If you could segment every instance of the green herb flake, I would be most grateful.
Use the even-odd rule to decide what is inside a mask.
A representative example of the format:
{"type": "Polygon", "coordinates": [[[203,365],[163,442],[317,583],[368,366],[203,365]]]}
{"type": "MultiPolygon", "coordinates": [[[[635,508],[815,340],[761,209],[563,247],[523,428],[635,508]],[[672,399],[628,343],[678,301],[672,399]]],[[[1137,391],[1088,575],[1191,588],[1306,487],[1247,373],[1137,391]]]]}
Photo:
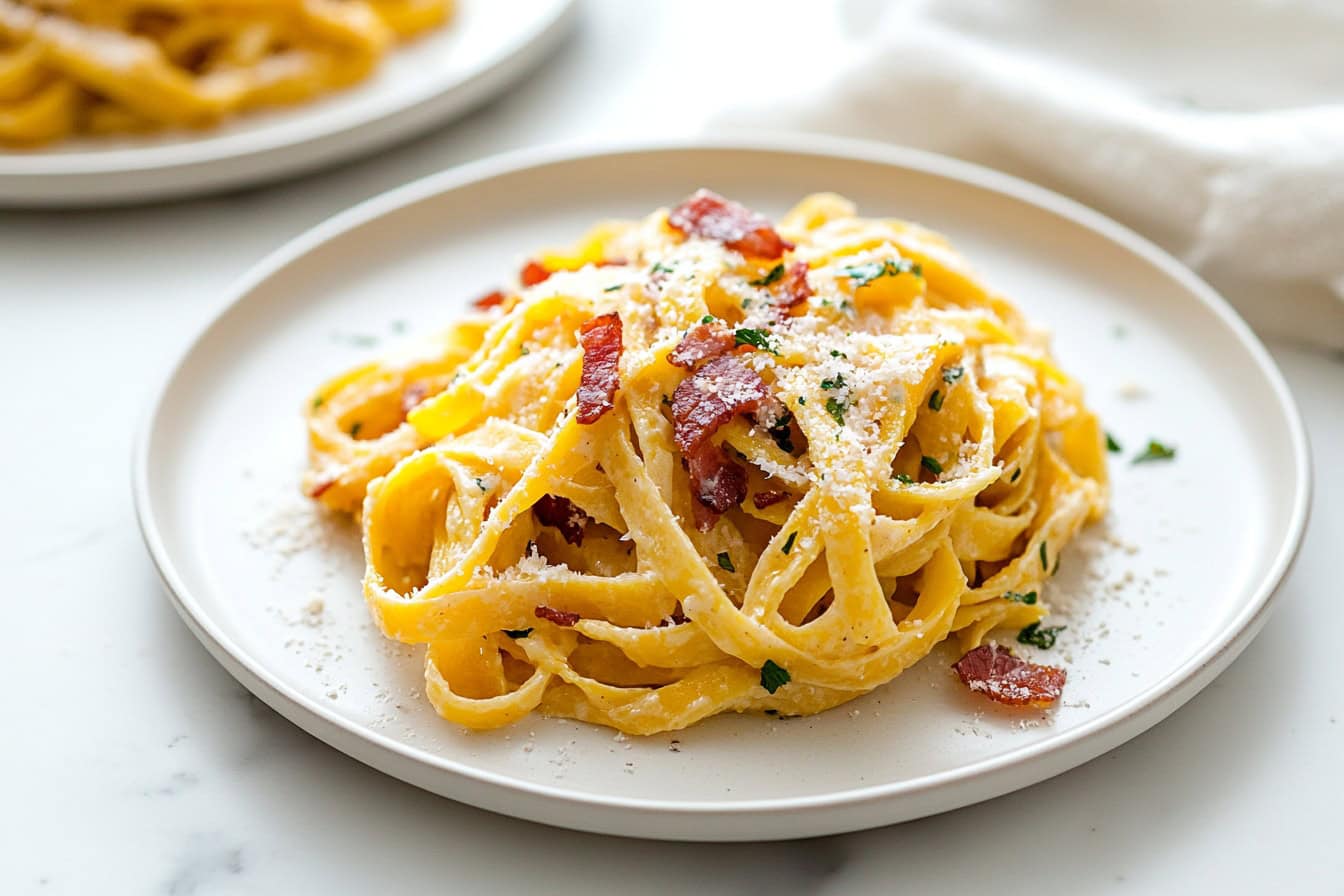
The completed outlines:
{"type": "Polygon", "coordinates": [[[780,263],[774,266],[766,275],[758,279],[750,281],[750,286],[761,287],[769,286],[778,281],[784,275],[784,265],[780,263]]]}
{"type": "Polygon", "coordinates": [[[915,481],[911,476],[905,473],[897,473],[892,476],[895,480],[905,485],[913,485],[915,481]]]}
{"type": "Polygon", "coordinates": [[[674,272],[673,267],[665,265],[660,262],[653,264],[650,273],[653,274],[670,274],[674,272]]]}
{"type": "Polygon", "coordinates": [[[349,433],[350,437],[357,439],[363,427],[363,423],[358,421],[357,421],[350,426],[349,433]]]}
{"type": "Polygon", "coordinates": [[[761,669],[760,680],[761,685],[768,693],[773,694],[780,688],[791,681],[791,674],[772,660],[767,659],[761,669]]]}
{"type": "Polygon", "coordinates": [[[622,289],[625,284],[614,284],[603,289],[604,292],[614,292],[622,289]]]}
{"type": "Polygon", "coordinates": [[[955,383],[961,379],[964,374],[964,368],[958,365],[945,368],[942,372],[942,378],[944,382],[950,385],[955,383]]]}
{"type": "Polygon", "coordinates": [[[529,628],[517,630],[503,630],[503,633],[510,638],[515,640],[528,637],[535,629],[529,627],[529,628]]]}
{"type": "Polygon", "coordinates": [[[728,552],[720,552],[717,556],[717,560],[719,567],[729,572],[734,572],[736,571],[728,552]]]}
{"type": "Polygon", "coordinates": [[[1155,440],[1150,440],[1143,452],[1134,458],[1133,463],[1136,464],[1164,460],[1172,460],[1176,455],[1175,447],[1166,445],[1155,440]]]}
{"type": "Polygon", "coordinates": [[[735,332],[735,346],[748,345],[775,355],[779,354],[778,350],[770,344],[767,334],[759,330],[750,328],[738,328],[735,332]]]}
{"type": "Polygon", "coordinates": [[[797,531],[795,531],[790,533],[781,549],[783,554],[788,555],[793,548],[797,537],[797,531]]]}
{"type": "Polygon", "coordinates": [[[1047,542],[1043,540],[1039,547],[1039,557],[1041,566],[1043,570],[1049,570],[1047,550],[1047,542]]]}
{"type": "Polygon", "coordinates": [[[930,396],[928,403],[929,409],[936,412],[941,410],[944,399],[940,390],[934,390],[930,396]]]}
{"type": "Polygon", "coordinates": [[[700,323],[703,324],[709,324],[714,323],[717,319],[714,315],[710,314],[706,314],[701,318],[700,323]]]}
{"type": "Polygon", "coordinates": [[[481,477],[475,477],[474,481],[480,491],[483,493],[487,492],[488,490],[481,477]]]}
{"type": "Polygon", "coordinates": [[[1111,453],[1119,453],[1123,451],[1122,445],[1108,432],[1105,434],[1107,451],[1111,453]]]}
{"type": "Polygon", "coordinates": [[[845,424],[844,416],[848,406],[847,403],[839,400],[834,397],[829,397],[826,402],[825,408],[828,413],[841,427],[845,424]]]}
{"type": "Polygon", "coordinates": [[[1065,626],[1041,627],[1039,622],[1035,622],[1022,629],[1019,633],[1017,640],[1021,643],[1034,646],[1043,649],[1050,649],[1054,647],[1058,634],[1066,628],[1065,626]]]}
{"type": "Polygon", "coordinates": [[[1050,575],[1053,576],[1057,574],[1059,570],[1062,557],[1062,551],[1061,553],[1057,553],[1053,567],[1050,572],[1050,575]]]}
{"type": "Polygon", "coordinates": [[[829,353],[831,357],[836,358],[847,359],[847,354],[836,349],[832,349],[829,353]]]}
{"type": "Polygon", "coordinates": [[[520,347],[519,353],[520,357],[530,354],[530,349],[525,345],[520,347]]]}
{"type": "Polygon", "coordinates": [[[921,266],[907,259],[893,260],[889,259],[884,261],[875,261],[852,266],[841,269],[841,273],[853,282],[856,287],[863,287],[882,277],[889,276],[893,277],[905,273],[912,273],[919,278],[923,276],[921,266]]]}
{"type": "Polygon", "coordinates": [[[1008,591],[1002,596],[1006,600],[1021,603],[1027,605],[1036,605],[1038,598],[1038,593],[1034,591],[1023,593],[1012,591],[1008,591]]]}
{"type": "Polygon", "coordinates": [[[804,396],[799,396],[798,401],[798,405],[802,406],[806,404],[806,400],[804,396]]]}
{"type": "Polygon", "coordinates": [[[936,476],[944,473],[944,468],[937,459],[930,456],[922,456],[921,461],[921,466],[936,476]]]}
{"type": "Polygon", "coordinates": [[[1015,469],[1010,479],[1010,483],[1016,483],[1020,477],[1022,473],[1021,467],[1015,469]]]}
{"type": "Polygon", "coordinates": [[[311,409],[315,411],[320,408],[321,408],[325,400],[323,396],[319,395],[312,400],[311,409]]]}
{"type": "Polygon", "coordinates": [[[792,430],[790,425],[793,418],[792,414],[786,411],[767,431],[779,449],[791,455],[795,448],[792,440],[792,430]]]}
{"type": "Polygon", "coordinates": [[[837,375],[836,377],[823,380],[820,385],[823,390],[828,391],[834,391],[845,387],[846,384],[843,375],[837,375]]]}

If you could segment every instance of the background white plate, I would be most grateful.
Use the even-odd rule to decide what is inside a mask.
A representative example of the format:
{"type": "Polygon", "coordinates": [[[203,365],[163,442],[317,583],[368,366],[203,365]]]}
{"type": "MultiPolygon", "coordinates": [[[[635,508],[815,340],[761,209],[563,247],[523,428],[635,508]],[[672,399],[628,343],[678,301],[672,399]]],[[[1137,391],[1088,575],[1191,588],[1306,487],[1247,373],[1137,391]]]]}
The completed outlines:
{"type": "Polygon", "coordinates": [[[1309,492],[1306,438],[1282,380],[1258,342],[1210,289],[1159,250],[1090,211],[1018,180],[937,157],[863,144],[811,139],[760,147],[657,147],[583,155],[532,153],[483,162],[408,186],[343,214],[281,250],[238,286],[236,300],[199,338],[170,378],[136,450],[135,494],[147,545],[184,618],[211,652],[252,691],[297,724],[346,753],[420,787],[495,811],[583,830],[665,838],[733,840],[812,836],[900,821],[986,799],[1069,769],[1134,736],[1190,698],[1234,658],[1263,623],[1271,594],[1294,554],[1305,522],[1309,492]],[[830,188],[857,199],[863,213],[909,216],[946,232],[994,284],[1056,330],[1057,352],[1127,450],[1115,463],[1113,516],[1070,548],[1046,595],[1068,627],[1052,656],[1071,672],[1064,703],[1052,713],[1003,712],[957,685],[943,651],[863,700],[815,718],[720,717],[685,732],[632,741],[566,720],[531,719],[499,732],[470,733],[437,719],[422,696],[419,651],[386,642],[369,623],[358,589],[361,559],[355,530],[313,511],[296,490],[305,444],[299,409],[314,383],[411,332],[436,328],[540,245],[566,242],[601,217],[638,215],[675,200],[703,184],[776,215],[806,192],[830,188]],[[1127,461],[1152,435],[1179,446],[1175,462],[1133,466],[1127,461]]]}
{"type": "Polygon", "coordinates": [[[312,103],[248,113],[211,131],[80,139],[32,151],[0,150],[0,206],[86,206],[145,201],[205,193],[281,179],[367,153],[424,131],[466,111],[508,87],[546,56],[574,21],[574,0],[459,0],[455,17],[444,27],[393,50],[371,78],[350,89],[319,98],[312,103]]]}

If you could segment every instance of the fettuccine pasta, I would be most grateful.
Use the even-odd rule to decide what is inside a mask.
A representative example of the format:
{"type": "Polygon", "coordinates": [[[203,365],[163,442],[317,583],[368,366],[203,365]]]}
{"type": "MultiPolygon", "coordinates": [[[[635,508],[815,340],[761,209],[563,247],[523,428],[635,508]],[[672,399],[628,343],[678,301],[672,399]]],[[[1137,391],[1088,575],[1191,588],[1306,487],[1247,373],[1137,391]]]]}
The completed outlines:
{"type": "MultiPolygon", "coordinates": [[[[835,195],[809,196],[775,225],[743,207],[704,192],[638,222],[601,223],[571,249],[528,262],[518,287],[489,296],[416,358],[368,363],[320,386],[309,406],[310,462],[304,489],[330,508],[361,516],[367,565],[363,589],[374,618],[388,638],[425,646],[426,694],[443,718],[477,729],[506,725],[537,711],[643,735],[678,729],[722,712],[816,713],[858,697],[891,680],[950,637],[968,653],[997,628],[1028,628],[1046,616],[1043,586],[1078,528],[1104,513],[1107,497],[1103,434],[1075,382],[1052,361],[1045,334],[979,281],[942,236],[902,220],[858,218],[851,203],[835,195]]],[[[1005,651],[982,657],[987,682],[958,669],[971,686],[1003,702],[1044,706],[1059,695],[1063,671],[1021,663],[1005,651]]]]}
{"type": "Polygon", "coordinates": [[[205,128],[239,112],[265,106],[299,103],[365,79],[394,43],[440,25],[452,14],[453,0],[0,0],[0,143],[35,146],[75,135],[150,131],[168,127],[205,128]]]}

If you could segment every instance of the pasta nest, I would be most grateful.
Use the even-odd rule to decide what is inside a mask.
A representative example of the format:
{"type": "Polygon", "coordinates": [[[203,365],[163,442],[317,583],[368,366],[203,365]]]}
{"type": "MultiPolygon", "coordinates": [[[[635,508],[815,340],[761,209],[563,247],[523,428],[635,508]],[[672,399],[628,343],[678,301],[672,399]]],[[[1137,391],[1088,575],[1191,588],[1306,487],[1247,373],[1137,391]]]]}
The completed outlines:
{"type": "Polygon", "coordinates": [[[667,209],[639,221],[602,222],[569,250],[543,254],[523,272],[527,284],[494,295],[414,356],[363,365],[321,386],[309,406],[310,464],[304,487],[329,507],[361,517],[367,565],[363,588],[371,613],[387,637],[426,647],[426,694],[442,717],[475,729],[508,725],[535,710],[643,735],[679,729],[718,713],[757,711],[803,716],[845,703],[891,680],[949,638],[965,653],[997,627],[1026,627],[1046,616],[1043,586],[1078,528],[1105,513],[1107,493],[1103,434],[1078,385],[1052,361],[1046,335],[976,277],[942,236],[908,221],[859,218],[847,199],[825,193],[806,198],[777,224],[780,256],[764,258],[671,223],[667,209]],[[587,423],[580,397],[597,354],[586,327],[615,315],[621,340],[609,405],[587,423]],[[732,336],[713,361],[671,362],[699,328],[732,336]],[[770,394],[744,413],[734,380],[715,382],[710,365],[748,371],[770,394]],[[686,420],[725,401],[730,412],[688,456],[686,420]],[[741,482],[740,503],[712,509],[720,483],[697,471],[703,457],[741,482]],[[687,404],[688,382],[705,393],[687,404]]]}

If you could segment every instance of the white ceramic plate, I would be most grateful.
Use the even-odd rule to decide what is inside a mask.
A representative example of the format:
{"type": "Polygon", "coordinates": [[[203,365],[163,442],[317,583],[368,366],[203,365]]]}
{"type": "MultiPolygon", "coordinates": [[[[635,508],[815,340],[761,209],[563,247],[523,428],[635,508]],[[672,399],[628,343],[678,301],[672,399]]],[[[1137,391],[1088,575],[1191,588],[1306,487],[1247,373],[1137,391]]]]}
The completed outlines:
{"type": "Polygon", "coordinates": [[[146,543],[183,617],[215,657],[261,698],[318,738],[391,775],[460,801],[545,823],[616,834],[683,839],[740,840],[818,835],[906,820],[992,797],[1069,769],[1133,737],[1189,699],[1234,658],[1263,623],[1273,590],[1295,553],[1307,513],[1309,476],[1304,430],[1279,373],[1247,328],[1207,286],[1157,249],[1094,213],[1019,180],[938,157],[871,145],[812,140],[751,148],[727,145],[615,149],[594,154],[526,154],[487,161],[410,185],[337,217],[273,255],[238,286],[231,305],[197,340],[172,374],[143,434],[135,461],[135,493],[146,543]],[[296,490],[305,447],[299,408],[315,383],[410,331],[435,328],[496,282],[534,247],[567,241],[600,217],[637,215],[674,202],[702,184],[776,215],[808,191],[831,189],[857,199],[863,212],[914,218],[948,233],[988,278],[1056,332],[1057,352],[1126,449],[1115,461],[1113,517],[1069,549],[1047,594],[1068,627],[1052,656],[1071,672],[1063,705],[1049,713],[1004,711],[961,688],[947,668],[954,657],[941,652],[864,699],[818,717],[783,721],[759,715],[719,717],[681,733],[631,741],[570,721],[535,718],[497,732],[471,733],[438,719],[422,696],[419,652],[384,641],[367,619],[358,584],[362,563],[356,532],[313,511],[296,490]],[[1179,447],[1174,462],[1132,466],[1128,460],[1153,435],[1179,447]]]}
{"type": "Polygon", "coordinates": [[[574,0],[458,0],[458,10],[450,24],[392,51],[369,81],[304,105],[249,113],[208,132],[81,139],[34,151],[0,150],[0,206],[92,206],[180,197],[257,184],[308,171],[369,152],[424,131],[466,111],[503,90],[540,62],[563,36],[574,17],[574,0]]]}

